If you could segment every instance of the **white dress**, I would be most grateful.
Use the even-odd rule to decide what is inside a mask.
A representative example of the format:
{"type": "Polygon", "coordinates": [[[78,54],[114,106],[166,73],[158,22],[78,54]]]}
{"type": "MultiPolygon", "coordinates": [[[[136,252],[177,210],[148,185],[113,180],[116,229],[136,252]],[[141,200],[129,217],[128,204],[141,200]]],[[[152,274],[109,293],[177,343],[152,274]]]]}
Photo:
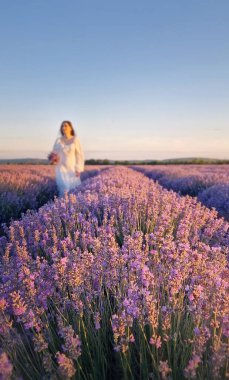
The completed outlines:
{"type": "Polygon", "coordinates": [[[76,171],[81,172],[84,170],[84,154],[78,137],[74,136],[70,142],[64,142],[60,137],[56,140],[53,148],[53,152],[57,153],[59,155],[60,159],[55,169],[56,179],[59,195],[63,196],[65,191],[69,192],[68,191],[81,184],[80,175],[78,178],[76,175],[76,171]]]}

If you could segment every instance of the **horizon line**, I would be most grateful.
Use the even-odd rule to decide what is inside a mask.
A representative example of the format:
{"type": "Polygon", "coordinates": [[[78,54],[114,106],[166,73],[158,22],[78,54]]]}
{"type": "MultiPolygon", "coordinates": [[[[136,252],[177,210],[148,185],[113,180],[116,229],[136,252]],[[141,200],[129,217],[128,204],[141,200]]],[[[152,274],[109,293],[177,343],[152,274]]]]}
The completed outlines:
{"type": "MultiPolygon", "coordinates": [[[[183,156],[181,157],[170,157],[158,159],[158,158],[133,159],[129,158],[128,159],[108,158],[107,157],[103,158],[85,158],[85,161],[91,160],[100,161],[98,160],[118,161],[159,161],[172,160],[181,159],[179,160],[196,159],[214,160],[218,160],[222,161],[225,160],[229,160],[229,158],[205,157],[207,156],[202,157],[198,156],[183,156]]],[[[48,159],[46,158],[32,157],[18,157],[14,158],[12,157],[10,158],[0,158],[0,161],[15,160],[13,161],[20,160],[27,160],[48,161],[48,159]]]]}

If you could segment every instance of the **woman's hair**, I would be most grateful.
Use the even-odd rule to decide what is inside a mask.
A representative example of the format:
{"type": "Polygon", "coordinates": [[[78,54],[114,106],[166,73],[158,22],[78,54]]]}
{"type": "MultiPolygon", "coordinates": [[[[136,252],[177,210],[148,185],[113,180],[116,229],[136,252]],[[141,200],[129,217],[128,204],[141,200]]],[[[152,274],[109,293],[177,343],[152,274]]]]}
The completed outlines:
{"type": "Polygon", "coordinates": [[[71,128],[71,135],[74,136],[75,136],[75,133],[72,123],[69,121],[66,120],[62,122],[60,128],[60,132],[62,136],[64,135],[63,130],[62,131],[64,124],[68,124],[71,128]]]}

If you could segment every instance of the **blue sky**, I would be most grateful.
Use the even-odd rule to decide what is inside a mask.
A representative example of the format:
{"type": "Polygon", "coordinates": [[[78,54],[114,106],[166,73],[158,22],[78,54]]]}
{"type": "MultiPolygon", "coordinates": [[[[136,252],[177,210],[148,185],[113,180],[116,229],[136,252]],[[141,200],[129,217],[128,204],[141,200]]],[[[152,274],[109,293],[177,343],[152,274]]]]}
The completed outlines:
{"type": "Polygon", "coordinates": [[[57,137],[61,121],[67,119],[71,120],[86,152],[86,158],[143,159],[198,156],[203,157],[229,158],[229,0],[170,0],[132,1],[118,0],[114,1],[60,0],[13,0],[0,2],[0,45],[1,49],[0,70],[0,131],[0,157],[46,157],[57,137]]]}

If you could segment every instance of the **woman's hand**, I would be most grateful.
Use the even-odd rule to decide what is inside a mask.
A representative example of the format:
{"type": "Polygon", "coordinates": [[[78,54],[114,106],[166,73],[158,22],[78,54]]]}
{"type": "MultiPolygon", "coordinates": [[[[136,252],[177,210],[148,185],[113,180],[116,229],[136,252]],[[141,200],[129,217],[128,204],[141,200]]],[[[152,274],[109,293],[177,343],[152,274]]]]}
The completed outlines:
{"type": "Polygon", "coordinates": [[[80,172],[78,171],[75,172],[76,176],[76,177],[80,177],[80,172]]]}
{"type": "Polygon", "coordinates": [[[48,155],[48,159],[51,164],[57,164],[59,162],[60,158],[58,154],[54,152],[52,152],[48,155]]]}

